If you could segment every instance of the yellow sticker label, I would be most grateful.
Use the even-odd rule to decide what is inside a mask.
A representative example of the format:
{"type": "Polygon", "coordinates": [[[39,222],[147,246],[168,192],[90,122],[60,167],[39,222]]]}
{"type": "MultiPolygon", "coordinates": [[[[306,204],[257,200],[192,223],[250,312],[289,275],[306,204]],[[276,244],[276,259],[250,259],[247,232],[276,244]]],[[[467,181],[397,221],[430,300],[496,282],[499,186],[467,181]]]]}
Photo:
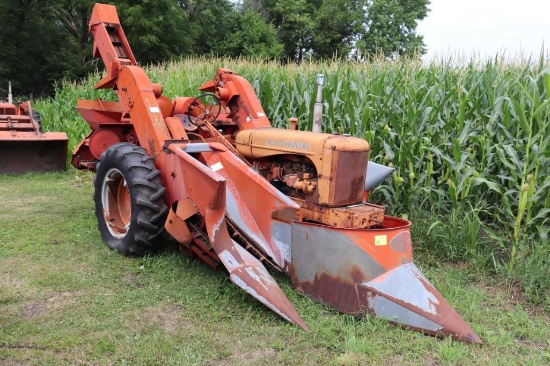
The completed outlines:
{"type": "Polygon", "coordinates": [[[375,246],[383,246],[387,245],[387,236],[385,235],[378,235],[376,236],[375,237],[375,246]]]}

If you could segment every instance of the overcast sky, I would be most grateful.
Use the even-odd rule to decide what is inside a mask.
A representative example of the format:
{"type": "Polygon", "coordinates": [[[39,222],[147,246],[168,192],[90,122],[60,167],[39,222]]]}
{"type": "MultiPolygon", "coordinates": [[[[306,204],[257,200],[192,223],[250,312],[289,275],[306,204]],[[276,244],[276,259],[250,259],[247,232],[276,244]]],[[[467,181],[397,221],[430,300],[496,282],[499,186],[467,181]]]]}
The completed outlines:
{"type": "Polygon", "coordinates": [[[468,56],[473,53],[483,58],[490,57],[503,52],[512,57],[516,56],[521,53],[526,54],[533,53],[538,56],[544,40],[545,50],[550,50],[550,0],[431,0],[430,11],[425,19],[418,24],[418,33],[424,36],[424,40],[429,53],[425,56],[428,60],[437,55],[442,56],[459,53],[468,56]]]}

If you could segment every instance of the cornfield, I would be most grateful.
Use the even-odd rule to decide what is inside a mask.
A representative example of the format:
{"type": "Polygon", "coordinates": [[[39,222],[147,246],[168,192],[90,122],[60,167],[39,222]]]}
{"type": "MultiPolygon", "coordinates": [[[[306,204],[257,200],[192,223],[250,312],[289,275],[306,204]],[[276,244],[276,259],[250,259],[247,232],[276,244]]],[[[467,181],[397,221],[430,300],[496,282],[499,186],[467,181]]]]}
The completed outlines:
{"type": "MultiPolygon", "coordinates": [[[[288,127],[288,117],[299,117],[300,129],[311,129],[316,87],[316,73],[325,74],[323,113],[323,131],[331,133],[346,133],[367,139],[371,146],[371,160],[395,167],[392,178],[374,192],[375,199],[383,201],[396,216],[435,208],[444,215],[455,217],[469,207],[483,228],[483,233],[497,243],[500,255],[495,260],[505,261],[507,272],[512,273],[519,261],[535,255],[545,261],[550,257],[549,229],[550,225],[550,65],[548,57],[542,56],[538,61],[526,60],[511,61],[498,58],[487,61],[456,62],[441,60],[426,64],[419,61],[397,61],[377,60],[367,63],[332,62],[282,66],[276,63],[218,58],[186,59],[146,68],[151,80],[164,85],[164,94],[170,97],[198,95],[197,87],[213,77],[218,67],[227,67],[247,78],[255,89],[272,124],[278,127],[288,127]]],[[[113,92],[91,90],[101,75],[96,74],[81,82],[64,82],[59,84],[55,98],[35,103],[36,109],[41,112],[45,130],[64,130],[70,135],[70,144],[73,148],[87,132],[87,126],[74,109],[77,99],[115,98],[113,92]]],[[[539,268],[547,272],[550,265],[544,261],[539,268]]],[[[542,277],[550,278],[549,273],[540,273],[542,277]]]]}

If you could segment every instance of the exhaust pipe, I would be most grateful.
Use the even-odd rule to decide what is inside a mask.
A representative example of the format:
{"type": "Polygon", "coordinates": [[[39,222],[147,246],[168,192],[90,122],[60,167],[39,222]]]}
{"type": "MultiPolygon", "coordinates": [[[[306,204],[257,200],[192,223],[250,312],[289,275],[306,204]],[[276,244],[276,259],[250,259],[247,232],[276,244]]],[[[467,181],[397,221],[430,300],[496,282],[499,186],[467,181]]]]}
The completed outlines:
{"type": "Polygon", "coordinates": [[[318,133],[322,132],[322,93],[324,82],[324,74],[317,74],[317,84],[318,86],[317,91],[316,102],[314,106],[314,112],[313,121],[312,132],[316,132],[318,133]]]}
{"type": "Polygon", "coordinates": [[[9,104],[13,104],[13,99],[12,92],[11,81],[9,81],[8,84],[8,102],[9,104]]]}

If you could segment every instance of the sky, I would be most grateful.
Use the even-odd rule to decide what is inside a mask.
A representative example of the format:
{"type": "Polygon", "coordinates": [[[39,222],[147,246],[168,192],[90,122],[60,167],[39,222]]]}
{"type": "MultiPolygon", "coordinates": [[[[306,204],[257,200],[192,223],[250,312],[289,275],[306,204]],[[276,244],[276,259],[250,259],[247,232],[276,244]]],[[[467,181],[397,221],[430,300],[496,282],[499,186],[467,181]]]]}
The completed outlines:
{"type": "Polygon", "coordinates": [[[427,17],[418,24],[417,32],[423,36],[428,52],[424,57],[428,60],[438,56],[459,55],[485,58],[503,54],[512,58],[533,54],[538,57],[544,41],[545,49],[550,50],[550,0],[431,0],[430,11],[427,17]]]}

